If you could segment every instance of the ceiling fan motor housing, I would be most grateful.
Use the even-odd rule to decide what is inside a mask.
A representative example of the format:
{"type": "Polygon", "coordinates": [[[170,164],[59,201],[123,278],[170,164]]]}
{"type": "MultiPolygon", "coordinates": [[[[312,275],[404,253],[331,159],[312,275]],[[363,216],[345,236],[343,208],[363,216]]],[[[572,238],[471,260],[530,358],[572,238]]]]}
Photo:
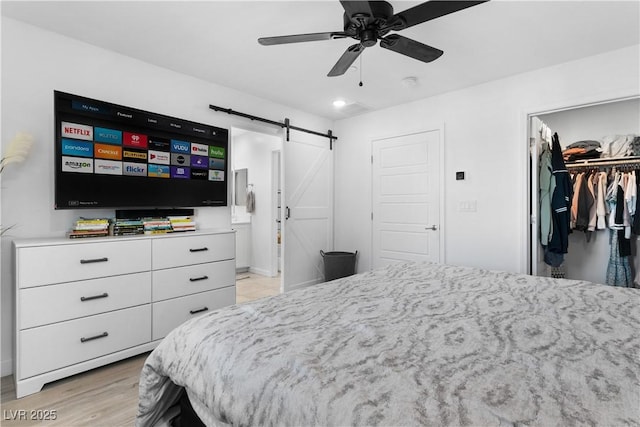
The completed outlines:
{"type": "Polygon", "coordinates": [[[361,43],[364,47],[369,47],[374,46],[377,42],[378,37],[377,36],[377,30],[375,29],[366,29],[359,34],[361,43]]]}
{"type": "Polygon", "coordinates": [[[363,6],[363,10],[359,13],[353,13],[351,17],[346,17],[347,19],[351,18],[351,20],[358,18],[358,15],[363,16],[370,16],[370,23],[376,20],[381,20],[385,21],[394,15],[393,8],[391,4],[385,1],[369,1],[367,2],[362,2],[363,6]]]}
{"type": "Polygon", "coordinates": [[[390,18],[394,16],[393,6],[385,1],[370,1],[368,2],[362,2],[362,10],[350,13],[345,12],[343,16],[344,26],[344,31],[356,40],[360,40],[364,47],[369,47],[374,46],[379,38],[389,31],[380,31],[381,27],[385,25],[390,18]]]}

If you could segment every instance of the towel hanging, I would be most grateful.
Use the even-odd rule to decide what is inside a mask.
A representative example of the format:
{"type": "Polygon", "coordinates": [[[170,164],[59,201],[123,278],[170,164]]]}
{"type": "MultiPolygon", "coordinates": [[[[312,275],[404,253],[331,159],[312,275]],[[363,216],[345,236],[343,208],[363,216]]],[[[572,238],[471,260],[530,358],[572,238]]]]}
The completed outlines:
{"type": "Polygon", "coordinates": [[[253,213],[255,210],[255,195],[253,189],[253,185],[249,184],[247,188],[246,205],[246,209],[247,213],[253,213]]]}

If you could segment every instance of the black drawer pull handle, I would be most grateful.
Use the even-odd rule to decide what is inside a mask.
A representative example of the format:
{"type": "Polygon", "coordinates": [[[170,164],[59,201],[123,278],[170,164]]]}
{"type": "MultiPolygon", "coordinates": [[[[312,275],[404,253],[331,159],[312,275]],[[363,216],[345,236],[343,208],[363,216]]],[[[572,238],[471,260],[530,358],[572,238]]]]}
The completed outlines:
{"type": "Polygon", "coordinates": [[[196,310],[192,310],[191,309],[190,314],[196,314],[201,312],[208,311],[208,307],[204,307],[204,308],[196,310]]]}
{"type": "Polygon", "coordinates": [[[108,260],[107,256],[102,258],[92,259],[81,259],[80,262],[81,264],[85,264],[103,262],[107,262],[108,260]]]}
{"type": "Polygon", "coordinates": [[[80,340],[82,344],[83,343],[93,340],[103,338],[108,336],[108,332],[103,332],[102,334],[91,337],[86,338],[82,337],[80,340]]]}
{"type": "Polygon", "coordinates": [[[208,251],[208,248],[206,247],[202,247],[204,248],[189,249],[189,251],[193,253],[194,252],[199,252],[208,251]]]}
{"type": "Polygon", "coordinates": [[[105,292],[105,293],[98,295],[91,296],[87,297],[81,297],[80,300],[84,302],[85,301],[93,300],[96,299],[105,298],[109,296],[108,293],[105,292]]]}
{"type": "Polygon", "coordinates": [[[197,277],[188,279],[191,281],[189,282],[194,282],[203,280],[207,280],[208,278],[208,276],[204,275],[206,276],[197,277]]]}

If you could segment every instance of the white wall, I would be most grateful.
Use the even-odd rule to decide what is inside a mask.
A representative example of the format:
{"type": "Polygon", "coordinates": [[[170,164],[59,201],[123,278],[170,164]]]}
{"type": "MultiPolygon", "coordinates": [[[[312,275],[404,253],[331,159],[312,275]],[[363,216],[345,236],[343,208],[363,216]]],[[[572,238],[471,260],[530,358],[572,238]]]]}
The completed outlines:
{"type": "Polygon", "coordinates": [[[634,46],[596,56],[522,74],[337,122],[333,129],[339,138],[336,144],[335,246],[353,248],[361,252],[357,269],[364,272],[370,268],[371,246],[371,140],[436,127],[444,123],[444,131],[445,253],[443,259],[447,263],[523,272],[527,270],[527,227],[525,222],[527,209],[527,114],[640,93],[640,46],[634,46]],[[459,212],[457,208],[462,200],[477,200],[477,212],[459,212]],[[455,181],[455,171],[466,171],[466,180],[455,181]]]}
{"type": "MultiPolygon", "coordinates": [[[[282,149],[282,139],[272,135],[248,131],[242,131],[236,137],[236,132],[232,132],[233,157],[232,162],[234,169],[247,168],[248,183],[253,185],[253,189],[255,196],[255,210],[252,214],[248,215],[251,223],[251,260],[250,271],[261,275],[277,275],[277,271],[272,272],[272,257],[275,251],[273,231],[275,227],[275,219],[273,215],[272,197],[275,191],[272,181],[272,151],[282,149]]],[[[245,206],[236,206],[237,216],[239,220],[247,216],[245,206]]]]}
{"type": "MultiPolygon", "coordinates": [[[[112,215],[113,211],[53,210],[54,142],[53,91],[58,90],[185,119],[226,128],[237,126],[247,127],[248,120],[210,110],[209,104],[219,105],[275,120],[282,120],[287,117],[298,126],[313,129],[327,129],[331,127],[331,121],[237,91],[211,84],[49,32],[3,17],[1,26],[2,54],[2,121],[1,140],[4,145],[19,131],[27,131],[34,135],[36,142],[26,163],[8,166],[2,176],[2,224],[16,224],[13,229],[2,237],[1,272],[1,375],[7,375],[11,369],[13,322],[13,291],[11,242],[16,238],[51,236],[63,236],[71,227],[74,220],[81,215],[112,215]]],[[[197,208],[196,219],[200,228],[231,227],[230,207],[197,208]]],[[[280,134],[281,130],[270,126],[248,125],[270,134],[280,134]]]]}

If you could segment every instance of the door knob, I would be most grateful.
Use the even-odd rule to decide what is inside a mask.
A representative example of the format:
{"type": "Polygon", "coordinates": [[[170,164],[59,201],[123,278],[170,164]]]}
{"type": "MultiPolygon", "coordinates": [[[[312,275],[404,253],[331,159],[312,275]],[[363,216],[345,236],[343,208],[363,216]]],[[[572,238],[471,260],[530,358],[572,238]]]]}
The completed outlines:
{"type": "Polygon", "coordinates": [[[436,225],[432,225],[431,227],[425,227],[425,230],[432,230],[436,231],[438,229],[436,225]]]}

